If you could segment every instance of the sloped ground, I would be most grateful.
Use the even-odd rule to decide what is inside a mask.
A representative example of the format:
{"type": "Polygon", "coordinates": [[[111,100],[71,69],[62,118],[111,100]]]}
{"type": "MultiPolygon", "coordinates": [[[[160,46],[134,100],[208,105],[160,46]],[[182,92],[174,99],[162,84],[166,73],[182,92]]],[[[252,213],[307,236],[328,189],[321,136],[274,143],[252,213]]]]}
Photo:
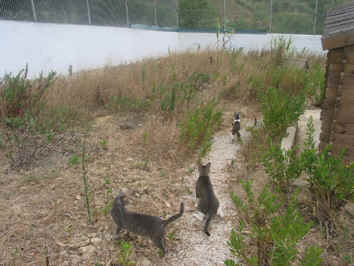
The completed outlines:
{"type": "MultiPolygon", "coordinates": [[[[120,254],[119,241],[113,241],[112,237],[115,227],[109,213],[109,203],[118,191],[123,191],[128,195],[130,204],[126,208],[136,211],[166,218],[178,211],[180,202],[184,201],[186,206],[184,217],[169,225],[166,236],[167,254],[163,259],[159,257],[157,248],[148,239],[123,231],[118,238],[132,243],[133,251],[130,259],[140,265],[222,265],[224,260],[231,257],[227,244],[234,217],[234,208],[229,196],[230,186],[227,176],[226,167],[233,161],[240,147],[240,142],[232,144],[230,131],[233,111],[238,107],[233,104],[232,108],[225,105],[224,123],[221,131],[215,135],[211,152],[206,160],[212,163],[211,176],[214,187],[221,204],[219,215],[212,221],[210,229],[211,237],[207,237],[202,231],[203,225],[202,216],[195,211],[195,184],[197,177],[195,159],[191,158],[183,162],[176,161],[175,163],[152,160],[142,146],[144,129],[147,125],[148,117],[116,116],[103,116],[95,120],[86,136],[91,206],[93,223],[88,225],[80,160],[82,146],[80,142],[72,146],[70,152],[50,154],[35,167],[28,170],[14,171],[10,169],[4,154],[1,154],[0,183],[0,245],[4,248],[0,249],[0,263],[12,265],[45,265],[47,259],[51,265],[108,265],[119,261],[120,254]]],[[[248,108],[243,108],[240,113],[248,116],[248,108]]],[[[74,134],[82,136],[83,132],[78,129],[74,134]]]]}

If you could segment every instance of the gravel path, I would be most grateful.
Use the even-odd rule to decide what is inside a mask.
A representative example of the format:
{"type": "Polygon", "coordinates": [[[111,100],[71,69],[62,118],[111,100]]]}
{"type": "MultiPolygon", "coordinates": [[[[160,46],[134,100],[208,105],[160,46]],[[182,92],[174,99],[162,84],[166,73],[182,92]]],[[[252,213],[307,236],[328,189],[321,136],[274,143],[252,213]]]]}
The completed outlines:
{"type": "MultiPolygon", "coordinates": [[[[186,211],[179,225],[182,229],[177,236],[179,238],[178,245],[175,249],[170,251],[162,261],[160,265],[181,265],[189,266],[196,265],[200,266],[215,265],[224,265],[225,259],[233,258],[227,244],[232,227],[231,219],[235,214],[235,208],[230,198],[228,175],[225,169],[228,164],[234,159],[240,148],[240,142],[232,143],[232,135],[228,132],[222,132],[214,137],[211,151],[204,163],[211,161],[211,171],[210,175],[213,186],[220,203],[218,214],[212,221],[209,229],[211,236],[209,237],[202,231],[204,223],[202,214],[195,210],[196,199],[195,196],[195,184],[198,177],[198,172],[195,168],[193,175],[185,177],[186,184],[193,193],[183,199],[186,205],[186,211]]],[[[196,164],[191,167],[196,168],[196,164]]]]}

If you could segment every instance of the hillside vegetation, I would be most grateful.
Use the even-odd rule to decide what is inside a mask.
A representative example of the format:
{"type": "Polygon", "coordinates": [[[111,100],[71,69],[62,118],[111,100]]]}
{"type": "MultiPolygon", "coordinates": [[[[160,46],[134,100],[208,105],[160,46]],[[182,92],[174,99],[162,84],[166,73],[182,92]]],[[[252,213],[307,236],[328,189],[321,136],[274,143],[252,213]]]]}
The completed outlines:
{"type": "MultiPolygon", "coordinates": [[[[324,19],[328,10],[341,4],[351,2],[351,0],[299,0],[295,1],[287,0],[272,0],[272,25],[270,30],[270,0],[151,0],[89,0],[91,24],[98,25],[126,26],[136,24],[143,24],[148,26],[171,27],[178,27],[182,30],[206,30],[213,31],[220,30],[224,25],[228,31],[269,31],[277,33],[292,33],[321,34],[323,30],[324,19]],[[224,2],[226,7],[224,17],[224,2]],[[317,13],[315,17],[317,1],[317,13]]],[[[75,24],[89,24],[87,2],[83,0],[78,1],[62,0],[54,0],[50,1],[36,0],[34,4],[38,22],[66,23],[75,24]]],[[[0,19],[33,21],[34,17],[30,1],[15,0],[11,1],[0,0],[0,19]]]]}
{"type": "MultiPolygon", "coordinates": [[[[321,34],[323,30],[324,19],[328,10],[338,5],[350,2],[350,0],[328,0],[318,1],[317,20],[315,29],[313,28],[315,12],[316,0],[300,0],[296,1],[286,0],[272,0],[273,9],[272,32],[281,33],[292,33],[321,34]]],[[[270,17],[270,0],[225,0],[226,10],[225,14],[226,20],[226,28],[230,30],[241,31],[269,31],[270,17]]],[[[211,6],[203,9],[199,9],[205,16],[209,16],[209,19],[203,18],[209,22],[209,27],[215,27],[215,21],[222,25],[223,17],[223,9],[224,1],[214,0],[193,0],[187,2],[198,2],[200,7],[202,3],[207,3],[211,6]],[[219,17],[218,19],[210,15],[209,8],[215,9],[219,17]]],[[[186,2],[181,0],[180,3],[186,2]]]]}

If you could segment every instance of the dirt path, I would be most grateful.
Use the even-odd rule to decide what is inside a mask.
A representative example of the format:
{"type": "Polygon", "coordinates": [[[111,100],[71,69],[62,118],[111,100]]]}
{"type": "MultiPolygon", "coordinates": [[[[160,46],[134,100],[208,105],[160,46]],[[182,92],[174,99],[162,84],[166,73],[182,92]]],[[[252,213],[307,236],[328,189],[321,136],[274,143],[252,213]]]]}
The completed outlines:
{"type": "MultiPolygon", "coordinates": [[[[227,244],[232,227],[231,221],[235,214],[235,208],[230,198],[230,185],[228,179],[228,175],[225,168],[233,160],[235,160],[241,145],[239,142],[232,143],[232,137],[230,132],[224,131],[214,137],[212,148],[206,161],[211,161],[211,179],[217,196],[220,202],[220,206],[217,217],[212,220],[210,229],[211,237],[206,236],[202,230],[204,222],[202,214],[197,211],[190,211],[195,209],[195,183],[197,179],[197,170],[193,171],[193,175],[185,177],[186,184],[193,193],[183,199],[186,205],[186,212],[178,227],[182,228],[177,237],[180,239],[179,244],[175,249],[168,253],[159,265],[220,265],[224,265],[225,260],[233,257],[227,244]]],[[[241,131],[241,134],[245,135],[245,131],[241,131]]]]}

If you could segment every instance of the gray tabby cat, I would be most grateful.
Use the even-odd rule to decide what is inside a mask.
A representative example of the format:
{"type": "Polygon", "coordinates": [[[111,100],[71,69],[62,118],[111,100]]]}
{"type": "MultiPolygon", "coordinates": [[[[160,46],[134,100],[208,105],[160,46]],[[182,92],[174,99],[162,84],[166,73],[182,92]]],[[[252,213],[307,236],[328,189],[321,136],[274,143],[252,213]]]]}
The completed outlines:
{"type": "Polygon", "coordinates": [[[116,234],[117,236],[121,229],[125,229],[131,232],[144,236],[149,236],[157,247],[161,249],[163,256],[165,253],[165,246],[164,241],[165,227],[170,223],[174,221],[182,216],[184,212],[184,205],[183,201],[180,205],[180,211],[178,214],[171,216],[168,220],[163,220],[159,217],[127,211],[125,207],[125,195],[119,192],[114,201],[113,206],[111,212],[112,217],[117,226],[116,234]]]}
{"type": "Polygon", "coordinates": [[[198,205],[198,209],[206,215],[206,220],[204,228],[204,232],[209,236],[211,235],[208,230],[209,224],[211,220],[216,214],[219,206],[219,202],[213,190],[213,187],[211,183],[209,175],[211,162],[205,165],[198,163],[199,177],[197,181],[196,188],[196,196],[199,200],[198,205]]]}

